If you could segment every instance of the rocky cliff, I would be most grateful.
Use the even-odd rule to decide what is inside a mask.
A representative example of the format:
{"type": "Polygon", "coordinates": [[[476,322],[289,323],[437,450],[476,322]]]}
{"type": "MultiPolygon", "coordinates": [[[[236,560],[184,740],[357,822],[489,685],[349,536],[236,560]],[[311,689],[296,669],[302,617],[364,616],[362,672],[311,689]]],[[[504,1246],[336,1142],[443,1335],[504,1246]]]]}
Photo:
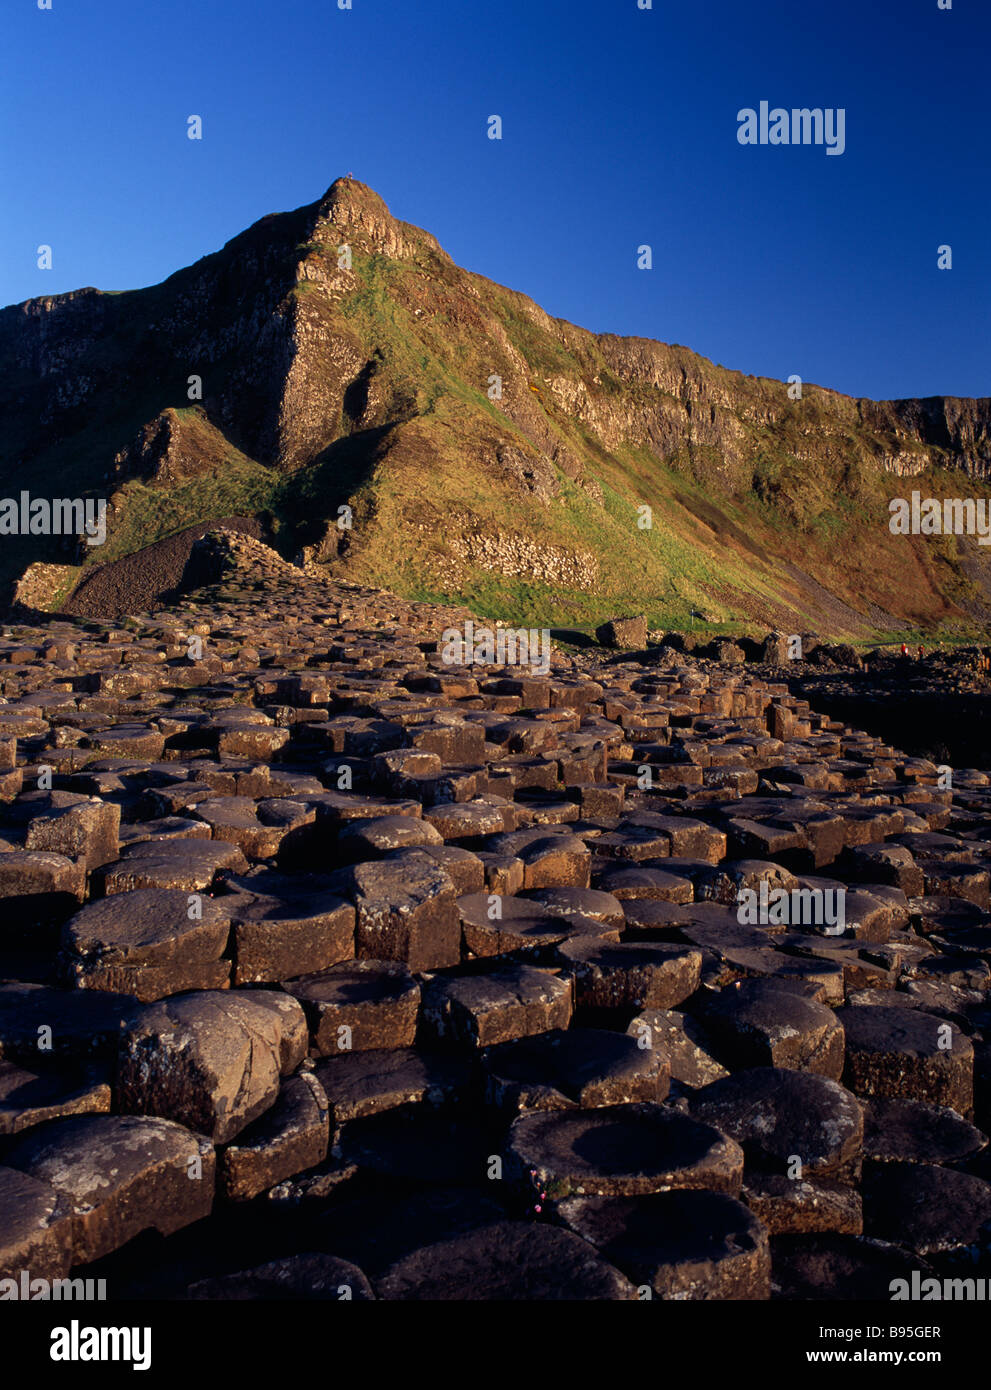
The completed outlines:
{"type": "Polygon", "coordinates": [[[586,625],[627,601],[648,611],[653,626],[687,625],[694,608],[718,626],[757,622],[846,636],[919,627],[972,628],[983,621],[991,584],[986,550],[967,537],[892,537],[887,502],[913,486],[933,495],[974,496],[991,470],[991,401],[942,398],[880,402],[857,400],[807,383],[794,401],[786,384],[720,368],[684,347],[590,332],[549,316],[530,299],[457,267],[428,233],[395,219],[372,189],[339,179],[318,203],[263,219],[217,252],[151,288],[112,295],[89,288],[0,310],[0,493],[109,498],[108,542],[101,549],[45,537],[3,537],[0,576],[9,586],[31,562],[80,565],[79,577],[195,525],[226,515],[257,515],[285,553],[357,582],[383,585],[413,598],[463,598],[512,619],[586,625]]]}

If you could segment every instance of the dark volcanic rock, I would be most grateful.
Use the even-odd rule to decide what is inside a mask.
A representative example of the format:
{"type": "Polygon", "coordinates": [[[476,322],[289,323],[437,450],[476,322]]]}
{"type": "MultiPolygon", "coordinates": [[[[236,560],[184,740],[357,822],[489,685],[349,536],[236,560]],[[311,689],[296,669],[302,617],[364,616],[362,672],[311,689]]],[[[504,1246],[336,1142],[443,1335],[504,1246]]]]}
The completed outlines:
{"type": "Polygon", "coordinates": [[[354,1265],[333,1256],[316,1253],[307,1253],[286,1257],[255,1268],[196,1282],[189,1287],[187,1296],[193,1300],[338,1301],[373,1301],[375,1297],[365,1275],[354,1265]]]}
{"type": "Polygon", "coordinates": [[[360,958],[403,961],[414,973],[456,964],[460,958],[460,928],[454,886],[447,874],[422,851],[411,851],[400,859],[365,863],[352,870],[356,910],[356,953],[360,958]]]}
{"type": "Polygon", "coordinates": [[[0,1135],[13,1134],[49,1120],[77,1114],[109,1113],[111,1106],[111,1090],[108,1079],[110,1069],[91,1065],[81,1071],[75,1068],[29,1070],[9,1062],[0,1062],[0,1135]]]}
{"type": "Polygon", "coordinates": [[[88,904],[67,923],[62,934],[70,978],[77,987],[132,994],[145,1003],[188,990],[223,988],[229,980],[230,963],[220,959],[226,948],[230,931],[230,918],[221,901],[170,889],[142,889],[122,895],[116,895],[88,904]]]}
{"type": "Polygon", "coordinates": [[[777,1067],[818,1073],[838,1081],[842,1077],[844,1058],[844,1035],[842,1026],[831,1009],[771,980],[747,980],[739,982],[733,989],[722,991],[702,1008],[702,1016],[710,1035],[721,1049],[720,1056],[731,1058],[738,1067],[777,1067]]]}
{"type": "MultiPolygon", "coordinates": [[[[214,529],[196,548],[203,587],[120,623],[83,623],[59,614],[0,634],[0,1094],[2,1259],[60,1273],[99,1257],[118,1296],[363,1298],[378,1280],[387,1296],[723,1298],[889,1296],[889,1282],[924,1259],[957,1269],[984,1257],[991,1095],[990,776],[958,766],[948,786],[938,767],[812,708],[803,696],[853,680],[882,689],[888,657],[857,671],[838,647],[802,639],[830,665],[793,660],[783,637],[711,641],[609,632],[637,649],[586,644],[538,669],[455,662],[443,633],[475,616],[324,577],[339,536],[318,537],[298,568],[247,535],[214,529]],[[745,896],[784,892],[789,910],[761,916],[745,896]],[[816,909],[842,892],[842,924],[816,909]]],[[[910,709],[918,685],[960,678],[986,704],[983,653],[900,669],[884,719],[910,709]]],[[[172,419],[145,462],[181,478],[191,421],[172,419]]],[[[110,565],[86,587],[106,594],[127,576],[110,565]]],[[[349,239],[387,215],[364,204],[349,239]]]]}
{"type": "Polygon", "coordinates": [[[355,907],[309,876],[301,876],[301,882],[285,875],[270,873],[262,877],[231,879],[228,886],[238,889],[234,896],[218,900],[230,913],[233,923],[234,985],[277,981],[295,974],[317,973],[355,956],[355,907]]]}
{"type": "Polygon", "coordinates": [[[488,1092],[495,1104],[515,1111],[533,1109],[560,1109],[576,1104],[584,1108],[648,1101],[662,1101],[668,1093],[669,1069],[667,1058],[660,1049],[642,1049],[630,1036],[603,1030],[573,1028],[567,1031],[557,1030],[487,1048],[481,1059],[489,1080],[488,1092]]]}
{"type": "Polygon", "coordinates": [[[918,1101],[880,1098],[865,1100],[864,1157],[879,1161],[910,1161],[926,1163],[941,1163],[959,1160],[974,1154],[986,1144],[986,1136],[951,1109],[918,1101]]]}
{"type": "Polygon", "coordinates": [[[322,1162],[328,1151],[330,1131],[327,1098],[318,1080],[310,1073],[304,1072],[284,1080],[275,1104],[223,1150],[218,1160],[218,1188],[228,1199],[243,1201],[254,1197],[285,1179],[304,1172],[322,1162]]]}
{"type": "Polygon", "coordinates": [[[659,944],[614,943],[585,937],[559,943],[557,954],[563,966],[574,977],[576,1004],[599,1009],[670,1009],[681,1003],[697,990],[701,975],[702,952],[691,947],[659,944]]]}
{"type": "Polygon", "coordinates": [[[863,1228],[863,1213],[860,1193],[855,1187],[828,1179],[794,1179],[781,1174],[757,1174],[747,1176],[741,1195],[751,1210],[772,1235],[833,1232],[860,1236],[863,1228]]]}
{"type": "Polygon", "coordinates": [[[631,1104],[586,1111],[569,1111],[523,1115],[515,1121],[509,1135],[509,1150],[523,1174],[528,1174],[554,1198],[573,1195],[628,1196],[658,1192],[673,1188],[690,1189],[703,1188],[737,1195],[741,1185],[743,1156],[738,1145],[714,1128],[657,1105],[631,1104]]]}
{"type": "Polygon", "coordinates": [[[315,1074],[326,1095],[335,1126],[414,1102],[425,1101],[435,1104],[455,1101],[470,1090],[472,1071],[467,1061],[444,1054],[431,1054],[410,1048],[390,1050],[373,1050],[351,1053],[342,1053],[324,1060],[317,1065],[315,1074]]]}
{"type": "Polygon", "coordinates": [[[443,1300],[635,1300],[636,1290],[618,1270],[600,1258],[592,1246],[571,1233],[540,1224],[506,1222],[485,1227],[481,1230],[424,1248],[393,1265],[375,1284],[379,1298],[422,1301],[443,1300]]]}
{"type": "Polygon", "coordinates": [[[865,1230],[868,1235],[895,1242],[921,1255],[931,1255],[961,1247],[980,1246],[986,1249],[991,1237],[991,1185],[968,1174],[924,1163],[888,1163],[879,1168],[865,1184],[865,1230]]]}
{"type": "Polygon", "coordinates": [[[636,1197],[572,1197],[558,1204],[557,1212],[568,1228],[595,1246],[603,1257],[624,1271],[635,1284],[648,1286],[657,1298],[679,1300],[750,1300],[770,1297],[770,1258],[767,1233],[760,1221],[740,1202],[719,1192],[679,1191],[636,1197]]]}
{"type": "Polygon", "coordinates": [[[784,1236],[772,1238],[772,1296],[790,1300],[807,1300],[887,1302],[891,1299],[895,1280],[910,1281],[914,1271],[927,1278],[930,1270],[918,1255],[907,1253],[896,1245],[873,1239],[851,1236],[823,1234],[806,1236],[784,1236]]]}
{"type": "Polygon", "coordinates": [[[320,1054],[332,1056],[341,1051],[362,1051],[411,1045],[414,1041],[420,1000],[420,986],[403,964],[389,961],[361,960],[341,963],[323,972],[285,981],[282,988],[301,1002],[309,1024],[313,1048],[320,1054]]]}
{"type": "Polygon", "coordinates": [[[463,1045],[484,1047],[567,1027],[572,1014],[572,992],[570,983],[547,971],[521,964],[513,965],[484,974],[451,979],[440,977],[428,988],[423,1007],[424,1020],[439,1039],[449,1038],[463,1045]]]}
{"type": "Polygon", "coordinates": [[[692,1095],[688,1104],[693,1117],[719,1128],[739,1142],[755,1167],[773,1172],[790,1171],[792,1177],[856,1175],[859,1171],[864,1128],[863,1111],[855,1097],[837,1082],[811,1073],[773,1068],[759,1068],[740,1072],[706,1086],[692,1095]]]}
{"type": "Polygon", "coordinates": [[[28,1270],[34,1278],[45,1279],[61,1278],[68,1274],[73,1258],[72,1198],[47,1183],[14,1168],[0,1166],[0,1279],[20,1280],[21,1270],[28,1270]]]}
{"type": "Polygon", "coordinates": [[[849,1087],[862,1096],[913,1099],[948,1106],[965,1116],[971,1112],[973,1101],[973,1048],[969,1039],[952,1023],[921,1010],[892,1007],[848,1007],[836,1011],[846,1032],[846,1060],[844,1078],[849,1087]]]}

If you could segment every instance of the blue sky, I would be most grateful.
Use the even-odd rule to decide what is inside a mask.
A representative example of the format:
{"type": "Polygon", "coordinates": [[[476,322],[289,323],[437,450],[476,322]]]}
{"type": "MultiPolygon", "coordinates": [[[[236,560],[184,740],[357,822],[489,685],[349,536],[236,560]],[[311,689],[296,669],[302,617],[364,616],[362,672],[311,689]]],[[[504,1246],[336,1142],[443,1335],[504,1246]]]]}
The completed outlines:
{"type": "Polygon", "coordinates": [[[261,216],[316,200],[338,175],[349,171],[381,193],[395,215],[429,229],[460,264],[531,295],[551,313],[592,329],[680,342],[731,368],[782,378],[793,375],[859,396],[991,395],[991,181],[988,176],[991,7],[987,0],[956,0],[947,12],[934,0],[761,0],[654,0],[651,11],[625,0],[359,0],[346,12],[329,0],[57,0],[44,12],[34,0],[4,0],[0,31],[0,304],[89,285],[120,290],[153,283],[218,247],[261,216]],[[839,158],[816,146],[741,146],[736,113],[763,100],[774,106],[846,109],[846,150],[839,158]],[[190,114],[203,117],[203,141],[186,139],[190,114]],[[640,244],[653,247],[653,270],[635,268],[640,244]],[[37,269],[37,246],[52,245],[54,268],[37,269]],[[488,140],[485,121],[502,116],[503,140],[488,140]],[[953,270],[937,269],[939,245],[952,246],[953,270]]]}

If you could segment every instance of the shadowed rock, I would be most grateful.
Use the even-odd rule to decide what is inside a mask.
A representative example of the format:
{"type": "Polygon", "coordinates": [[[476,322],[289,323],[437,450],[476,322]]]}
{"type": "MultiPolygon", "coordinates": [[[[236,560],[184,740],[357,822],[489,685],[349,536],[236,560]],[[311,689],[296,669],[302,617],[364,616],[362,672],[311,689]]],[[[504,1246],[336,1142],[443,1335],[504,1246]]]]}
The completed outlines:
{"type": "Polygon", "coordinates": [[[770,1258],[767,1233],[759,1219],[740,1202],[719,1192],[681,1191],[634,1197],[573,1197],[557,1204],[557,1214],[569,1229],[590,1243],[638,1285],[646,1285],[660,1299],[713,1301],[767,1299],[770,1295],[770,1258]]]}
{"type": "Polygon", "coordinates": [[[736,1066],[745,1068],[767,1066],[814,1072],[840,1081],[844,1062],[844,1032],[832,1010],[770,980],[744,980],[703,1004],[701,1016],[724,1061],[731,1057],[736,1066]]]}
{"type": "Polygon", "coordinates": [[[29,1070],[3,1060],[0,1064],[0,1135],[14,1134],[50,1120],[77,1114],[108,1114],[111,1107],[111,1092],[107,1074],[99,1067],[90,1067],[82,1071],[68,1067],[63,1070],[29,1070]]]}
{"type": "Polygon", "coordinates": [[[952,1162],[974,1155],[986,1145],[986,1136],[951,1109],[916,1101],[876,1097],[865,1101],[864,1156],[879,1162],[908,1161],[928,1163],[952,1162]]]}
{"type": "Polygon", "coordinates": [[[199,1281],[189,1286],[186,1296],[195,1300],[240,1301],[374,1301],[375,1296],[364,1274],[354,1265],[333,1256],[317,1253],[308,1253],[288,1257],[235,1273],[199,1281]]]}
{"type": "Polygon", "coordinates": [[[669,1067],[666,1055],[659,1049],[643,1049],[629,1036],[597,1029],[556,1030],[492,1047],[483,1052],[482,1062],[488,1078],[488,1094],[496,1105],[514,1111],[560,1109],[576,1104],[584,1108],[616,1105],[641,1101],[662,1101],[668,1093],[669,1067]]]}
{"type": "Polygon", "coordinates": [[[859,1176],[864,1124],[862,1108],[854,1096],[835,1081],[815,1074],[775,1068],[758,1068],[736,1073],[697,1091],[688,1099],[692,1117],[718,1127],[741,1144],[752,1166],[773,1172],[794,1170],[819,1176],[859,1176]]]}
{"type": "Polygon", "coordinates": [[[218,1189],[227,1198],[237,1201],[249,1200],[280,1182],[317,1165],[326,1157],[329,1143],[329,1116],[326,1096],[314,1074],[304,1072],[284,1080],[274,1105],[224,1149],[218,1158],[218,1189]]]}
{"type": "Polygon", "coordinates": [[[599,1257],[592,1246],[571,1233],[539,1224],[504,1222],[424,1248],[396,1263],[374,1284],[379,1297],[388,1300],[421,1301],[446,1300],[494,1301],[633,1300],[637,1296],[633,1287],[619,1271],[599,1257]]]}
{"type": "Polygon", "coordinates": [[[924,1163],[887,1163],[872,1174],[865,1185],[865,1233],[878,1238],[893,1241],[921,1255],[930,1255],[960,1247],[980,1246],[986,1250],[991,1236],[991,1185],[972,1175],[924,1163]]]}

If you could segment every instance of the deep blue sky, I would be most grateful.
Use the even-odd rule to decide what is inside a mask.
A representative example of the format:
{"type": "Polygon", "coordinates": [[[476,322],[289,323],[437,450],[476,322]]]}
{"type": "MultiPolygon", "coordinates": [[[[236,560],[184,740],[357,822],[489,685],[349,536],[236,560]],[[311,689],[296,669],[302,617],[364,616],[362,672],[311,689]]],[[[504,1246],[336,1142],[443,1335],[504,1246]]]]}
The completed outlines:
{"type": "Polygon", "coordinates": [[[991,2],[958,0],[945,12],[932,0],[656,0],[650,12],[630,0],[354,0],[351,12],[328,0],[59,0],[46,13],[31,0],[3,0],[0,30],[0,304],[87,285],[120,290],[154,283],[219,246],[264,214],[310,203],[347,170],[376,189],[397,216],[430,229],[458,263],[531,295],[551,313],[590,328],[684,343],[725,366],[781,378],[793,374],[858,396],[991,395],[991,123],[987,103],[991,65],[991,2]],[[765,100],[784,107],[845,107],[847,151],[837,158],[816,147],[743,147],[736,140],[738,110],[765,100]],[[502,142],[486,139],[486,118],[497,112],[505,122],[502,142]],[[36,269],[38,244],[53,245],[54,270],[36,269]],[[635,269],[639,244],[653,246],[654,270],[635,269]],[[189,114],[204,118],[203,142],[185,138],[189,114]],[[937,246],[952,245],[954,269],[937,270],[937,246]]]}

